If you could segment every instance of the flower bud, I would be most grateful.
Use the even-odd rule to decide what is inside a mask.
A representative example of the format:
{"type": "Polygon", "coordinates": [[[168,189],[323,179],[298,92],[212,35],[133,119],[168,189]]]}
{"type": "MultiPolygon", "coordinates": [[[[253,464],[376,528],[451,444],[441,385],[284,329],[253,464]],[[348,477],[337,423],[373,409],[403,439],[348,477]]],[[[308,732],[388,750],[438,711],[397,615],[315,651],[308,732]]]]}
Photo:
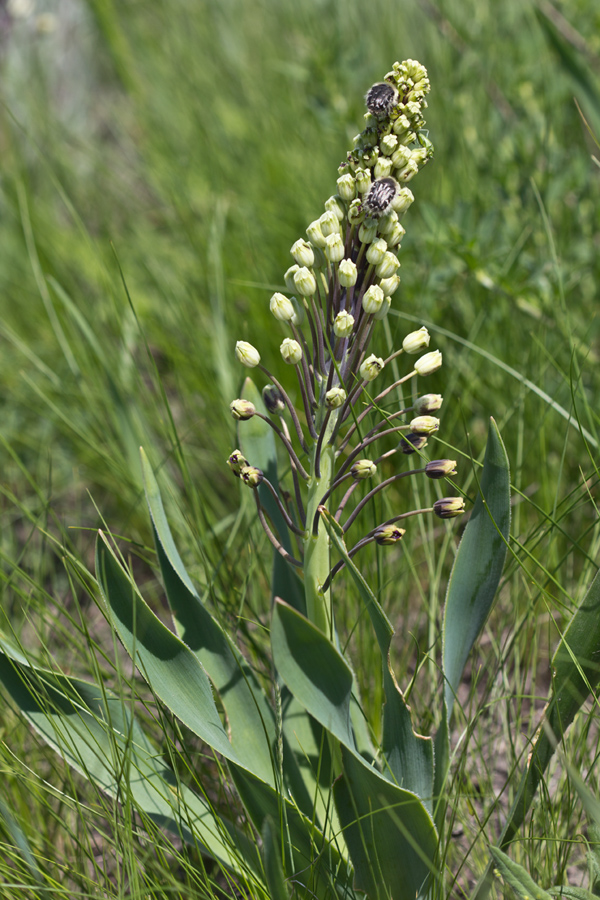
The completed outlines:
{"type": "Polygon", "coordinates": [[[239,420],[247,420],[253,417],[256,412],[256,408],[252,402],[244,399],[236,399],[230,403],[230,410],[234,419],[239,420]]]}
{"type": "Polygon", "coordinates": [[[381,179],[374,181],[363,200],[363,204],[367,212],[371,217],[376,218],[386,213],[391,207],[399,189],[397,182],[392,177],[385,177],[381,179]]]}
{"type": "Polygon", "coordinates": [[[392,232],[395,226],[398,222],[398,214],[391,208],[387,213],[379,218],[377,230],[378,234],[388,237],[387,234],[392,232]]]}
{"type": "Polygon", "coordinates": [[[411,158],[411,151],[405,145],[400,145],[392,155],[391,157],[394,167],[398,168],[402,168],[411,158]]]}
{"type": "Polygon", "coordinates": [[[290,321],[295,326],[302,326],[305,316],[304,306],[298,302],[298,301],[295,297],[291,297],[291,302],[293,307],[294,313],[290,321]]]}
{"type": "Polygon", "coordinates": [[[374,319],[378,321],[382,320],[388,315],[391,305],[391,297],[384,295],[384,299],[380,308],[374,315],[374,319]]]}
{"type": "Polygon", "coordinates": [[[344,201],[349,202],[355,198],[356,182],[354,177],[349,173],[347,173],[338,178],[337,182],[339,194],[344,201]]]}
{"type": "Polygon", "coordinates": [[[380,119],[389,116],[391,112],[397,104],[399,98],[398,91],[395,86],[386,81],[374,84],[369,90],[366,96],[366,104],[369,111],[375,118],[380,119]]]}
{"type": "Polygon", "coordinates": [[[356,284],[357,278],[357,270],[356,263],[349,259],[343,259],[340,263],[338,269],[338,277],[340,285],[346,288],[351,287],[356,284]]]}
{"type": "Polygon", "coordinates": [[[381,526],[375,530],[374,539],[377,544],[384,546],[393,544],[401,540],[406,532],[405,530],[395,525],[387,525],[385,526],[381,526]]]}
{"type": "Polygon", "coordinates": [[[404,454],[409,455],[424,448],[427,444],[427,437],[424,435],[419,435],[408,433],[399,441],[399,448],[404,454]]]}
{"type": "Polygon", "coordinates": [[[398,215],[402,215],[414,201],[414,196],[409,188],[403,187],[398,191],[393,200],[391,205],[398,215]]]}
{"type": "Polygon", "coordinates": [[[362,379],[367,382],[373,381],[383,369],[384,365],[383,359],[377,357],[373,354],[372,354],[364,360],[360,367],[359,372],[362,379]]]}
{"type": "Polygon", "coordinates": [[[320,220],[314,220],[306,229],[306,233],[310,241],[313,245],[322,249],[325,245],[325,236],[322,231],[320,220]]]}
{"type": "Polygon", "coordinates": [[[409,423],[413,434],[422,434],[429,435],[439,430],[440,420],[432,416],[417,416],[409,423]]]}
{"type": "Polygon", "coordinates": [[[457,464],[455,460],[445,459],[440,460],[433,460],[427,463],[425,468],[425,472],[428,477],[432,479],[439,479],[456,475],[457,471],[457,464]]]}
{"type": "Polygon", "coordinates": [[[425,354],[414,363],[414,368],[418,375],[425,376],[431,374],[439,369],[442,364],[442,354],[438,349],[425,354]]]}
{"type": "Polygon", "coordinates": [[[296,263],[285,272],[284,279],[287,288],[290,292],[294,292],[296,289],[293,277],[300,267],[296,263]]]}
{"type": "Polygon", "coordinates": [[[322,233],[325,238],[330,235],[335,233],[340,234],[340,220],[334,212],[330,211],[327,211],[321,215],[319,219],[320,228],[322,233]]]}
{"type": "Polygon", "coordinates": [[[443,397],[439,394],[431,394],[423,395],[416,400],[413,406],[414,411],[420,415],[427,415],[440,409],[443,402],[443,397]]]}
{"type": "Polygon", "coordinates": [[[372,265],[376,266],[380,264],[387,250],[387,242],[382,238],[378,238],[370,244],[366,252],[367,261],[372,265]]]}
{"type": "Polygon", "coordinates": [[[302,239],[298,239],[292,246],[290,251],[295,261],[299,266],[312,267],[314,264],[314,252],[312,246],[306,241],[302,239]]]}
{"type": "Polygon", "coordinates": [[[294,282],[297,292],[305,297],[312,296],[316,290],[316,281],[314,275],[307,267],[301,267],[294,275],[294,282]]]}
{"type": "Polygon", "coordinates": [[[342,221],[345,216],[345,210],[340,197],[333,195],[324,203],[326,211],[331,212],[337,217],[338,221],[342,221]]]}
{"type": "Polygon", "coordinates": [[[418,165],[413,159],[409,159],[405,166],[403,168],[395,170],[395,176],[397,180],[405,183],[409,181],[418,173],[419,169],[418,165]]]}
{"type": "Polygon", "coordinates": [[[385,297],[390,298],[394,294],[398,287],[400,283],[400,278],[397,274],[385,279],[380,280],[380,286],[383,292],[385,297]]]}
{"type": "Polygon", "coordinates": [[[261,483],[264,478],[263,472],[256,467],[247,465],[240,468],[239,476],[246,485],[254,489],[261,483]]]}
{"type": "Polygon", "coordinates": [[[245,341],[238,341],[236,344],[235,351],[238,361],[248,368],[252,368],[256,366],[260,363],[260,354],[253,345],[245,341]]]}
{"type": "Polygon", "coordinates": [[[362,203],[360,199],[355,199],[350,203],[348,211],[348,220],[351,225],[356,225],[362,223],[365,218],[365,212],[362,203]]]}
{"type": "Polygon", "coordinates": [[[354,316],[345,310],[341,310],[336,316],[333,326],[333,330],[336,337],[343,338],[348,338],[352,334],[355,322],[354,316]]]}
{"type": "Polygon", "coordinates": [[[393,168],[392,160],[387,156],[380,156],[377,160],[374,167],[373,172],[375,179],[381,179],[386,178],[390,176],[393,168]]]}
{"type": "Polygon", "coordinates": [[[459,497],[449,497],[436,500],[433,506],[433,510],[436,515],[443,519],[455,517],[463,513],[465,509],[465,502],[463,498],[459,497]]]}
{"type": "Polygon", "coordinates": [[[341,407],[347,398],[347,393],[343,388],[335,387],[326,392],[325,399],[327,408],[332,409],[337,409],[341,407]]]}
{"type": "Polygon", "coordinates": [[[302,358],[302,349],[300,344],[296,340],[289,338],[285,338],[280,346],[280,351],[283,359],[287,364],[294,365],[299,363],[302,358]]]}
{"type": "Polygon", "coordinates": [[[362,297],[362,307],[367,314],[374,314],[378,313],[382,306],[384,299],[384,293],[378,285],[371,285],[362,297]]]}
{"type": "Polygon", "coordinates": [[[423,326],[419,330],[409,333],[404,339],[402,343],[402,347],[405,353],[411,355],[419,353],[424,349],[428,347],[430,342],[430,336],[427,328],[423,326]]]}
{"type": "Polygon", "coordinates": [[[397,136],[392,133],[384,136],[380,141],[380,146],[382,153],[386,156],[392,156],[398,145],[398,140],[397,136]]]}
{"type": "Polygon", "coordinates": [[[401,135],[409,130],[411,125],[409,118],[405,115],[400,115],[394,122],[393,126],[393,130],[396,135],[401,135]]]}
{"type": "Polygon", "coordinates": [[[263,401],[268,412],[273,415],[282,413],[286,407],[280,390],[274,384],[268,384],[263,388],[262,393],[263,401]]]}
{"type": "Polygon", "coordinates": [[[393,276],[400,265],[399,260],[393,252],[387,251],[384,255],[381,261],[376,268],[376,276],[383,279],[393,276]]]}
{"type": "Polygon", "coordinates": [[[232,452],[227,461],[227,463],[234,474],[239,478],[241,468],[249,465],[248,462],[240,451],[236,449],[232,452]]]}
{"type": "Polygon", "coordinates": [[[355,462],[350,469],[352,476],[355,480],[365,480],[373,476],[377,472],[377,467],[373,461],[369,459],[360,459],[355,462]]]}
{"type": "Polygon", "coordinates": [[[386,238],[389,248],[399,247],[399,246],[406,232],[402,225],[398,222],[396,222],[390,232],[386,233],[386,238]]]}
{"type": "Polygon", "coordinates": [[[344,259],[345,250],[343,241],[339,233],[332,233],[326,237],[326,245],[324,249],[325,256],[330,262],[337,263],[344,259]]]}
{"type": "Polygon", "coordinates": [[[361,242],[369,244],[375,240],[377,236],[378,227],[378,223],[376,219],[369,218],[364,220],[359,229],[359,238],[361,242]]]}
{"type": "Polygon", "coordinates": [[[290,321],[294,316],[294,308],[292,302],[284,295],[278,292],[277,292],[272,295],[270,302],[270,311],[278,321],[290,321]]]}
{"type": "Polygon", "coordinates": [[[370,189],[372,181],[371,180],[371,174],[369,170],[358,168],[355,173],[356,181],[356,186],[359,193],[364,194],[370,189]]]}

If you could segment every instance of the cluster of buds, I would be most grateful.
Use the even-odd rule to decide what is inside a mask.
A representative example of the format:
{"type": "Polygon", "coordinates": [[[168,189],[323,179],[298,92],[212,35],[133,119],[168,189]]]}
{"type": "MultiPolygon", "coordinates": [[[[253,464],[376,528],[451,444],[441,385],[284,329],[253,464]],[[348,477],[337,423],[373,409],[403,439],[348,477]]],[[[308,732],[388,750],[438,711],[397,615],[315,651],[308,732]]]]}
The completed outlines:
{"type": "MultiPolygon", "coordinates": [[[[441,394],[418,394],[413,386],[411,402],[386,408],[394,390],[419,377],[428,377],[442,365],[442,352],[429,349],[430,337],[425,327],[407,334],[400,348],[385,359],[368,351],[375,324],[386,317],[399,284],[399,254],[405,230],[400,221],[415,198],[406,185],[431,158],[434,150],[424,130],[423,112],[430,87],[426,69],[415,60],[396,63],[383,82],[373,85],[366,95],[366,127],[354,140],[354,146],[340,166],[336,193],[326,201],[324,213],[307,227],[306,238],[297,240],[290,249],[294,262],[284,275],[288,294],[277,292],[270,298],[270,313],[290,331],[279,348],[284,362],[296,371],[302,406],[298,411],[280,382],[262,365],[259,350],[243,340],[236,344],[236,357],[244,366],[261,370],[270,382],[263,391],[267,416],[245,399],[234,400],[230,406],[233,417],[241,422],[258,414],[272,427],[289,455],[295,502],[279,496],[273,485],[236,450],[228,460],[233,472],[251,487],[272,492],[289,530],[297,536],[298,556],[287,552],[281,535],[275,535],[264,514],[258,490],[255,494],[260,517],[273,544],[293,565],[304,566],[307,577],[314,543],[324,533],[320,521],[323,510],[330,508],[345,533],[374,495],[398,479],[418,473],[435,480],[455,475],[456,461],[419,459],[420,466],[379,478],[380,464],[396,454],[422,456],[430,436],[438,432],[441,394]],[[386,366],[402,355],[411,359],[408,372],[380,391],[373,388],[386,366]],[[393,434],[399,440],[397,447],[371,459],[376,442],[393,434]],[[379,481],[356,502],[356,488],[363,481],[379,481]]],[[[351,555],[371,540],[383,546],[397,542],[405,532],[396,522],[427,511],[446,519],[464,512],[463,500],[455,497],[438,499],[431,509],[406,511],[379,525],[353,545],[351,555]]],[[[325,592],[339,566],[326,572],[321,556],[313,577],[318,591],[325,592]]]]}

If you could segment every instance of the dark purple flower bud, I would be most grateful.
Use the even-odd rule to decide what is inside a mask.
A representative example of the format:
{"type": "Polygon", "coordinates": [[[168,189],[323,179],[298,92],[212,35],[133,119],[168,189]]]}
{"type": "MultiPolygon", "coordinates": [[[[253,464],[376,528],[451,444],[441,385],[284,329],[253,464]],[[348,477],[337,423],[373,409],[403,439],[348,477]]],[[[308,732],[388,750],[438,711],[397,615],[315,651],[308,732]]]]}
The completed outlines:
{"type": "Polygon", "coordinates": [[[436,515],[443,519],[455,517],[462,514],[465,510],[465,502],[463,498],[459,497],[451,497],[439,499],[434,503],[433,510],[436,515]]]}
{"type": "Polygon", "coordinates": [[[432,479],[438,479],[453,476],[458,472],[456,468],[457,464],[455,460],[445,459],[440,460],[432,460],[426,464],[425,471],[427,476],[432,479]]]}
{"type": "Polygon", "coordinates": [[[381,526],[375,531],[374,538],[379,545],[389,545],[401,540],[405,533],[405,529],[400,528],[395,525],[387,525],[385,526],[381,526]]]}
{"type": "Polygon", "coordinates": [[[404,454],[411,454],[418,450],[422,450],[427,444],[427,436],[408,433],[400,441],[399,447],[404,454]]]}

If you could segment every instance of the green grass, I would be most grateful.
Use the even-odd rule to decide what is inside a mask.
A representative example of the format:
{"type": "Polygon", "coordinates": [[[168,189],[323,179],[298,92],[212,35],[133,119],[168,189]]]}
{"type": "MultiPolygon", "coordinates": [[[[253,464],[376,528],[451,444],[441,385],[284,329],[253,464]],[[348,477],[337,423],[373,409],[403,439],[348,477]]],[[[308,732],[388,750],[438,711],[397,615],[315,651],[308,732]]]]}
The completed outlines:
{"type": "MultiPolygon", "coordinates": [[[[127,540],[146,594],[161,611],[137,449],[141,443],[160,472],[173,528],[191,572],[223,618],[241,616],[235,627],[258,667],[264,659],[270,551],[261,533],[224,462],[237,441],[227,407],[242,382],[232,351],[237,338],[259,344],[264,361],[277,359],[280,336],[267,307],[291,260],[288,250],[334,191],[338,165],[362,123],[364,92],[398,59],[417,58],[427,66],[432,87],[427,119],[437,154],[413,185],[416,201],[405,220],[400,288],[389,319],[392,341],[425,322],[444,354],[444,366],[427,387],[445,394],[438,453],[460,459],[457,485],[476,492],[469,457],[482,458],[489,415],[497,419],[512,464],[514,535],[500,596],[473,660],[454,735],[453,778],[463,783],[448,865],[468,897],[487,860],[486,843],[497,838],[549,685],[549,659],[571,612],[593,578],[598,560],[599,316],[600,158],[574,102],[576,97],[591,128],[600,135],[600,12],[583,0],[560,5],[573,34],[548,3],[357,0],[121,2],[92,0],[58,13],[52,33],[39,33],[33,19],[15,21],[0,51],[4,87],[0,115],[0,303],[2,628],[15,630],[30,654],[79,676],[102,671],[110,687],[131,680],[78,562],[93,567],[93,533],[102,521],[127,540]],[[496,746],[507,748],[500,773],[496,746]]],[[[1,728],[3,800],[13,819],[3,818],[0,875],[12,897],[230,897],[226,875],[203,867],[196,851],[140,829],[130,810],[117,808],[56,759],[4,706],[1,728]],[[19,843],[20,833],[53,889],[44,895],[19,843]]],[[[418,523],[384,562],[374,553],[361,561],[397,630],[393,664],[404,689],[414,679],[410,700],[424,732],[432,731],[431,702],[439,688],[439,630],[445,586],[459,530],[418,523]]],[[[581,879],[585,812],[558,763],[513,854],[543,886],[581,879]]],[[[348,588],[339,614],[366,698],[381,696],[356,599],[348,588]]],[[[595,704],[569,734],[564,752],[597,793],[595,704]]],[[[423,499],[400,493],[386,502],[404,507],[423,499]]],[[[168,743],[187,761],[174,724],[168,743]]],[[[190,772],[203,767],[194,742],[190,772]]]]}

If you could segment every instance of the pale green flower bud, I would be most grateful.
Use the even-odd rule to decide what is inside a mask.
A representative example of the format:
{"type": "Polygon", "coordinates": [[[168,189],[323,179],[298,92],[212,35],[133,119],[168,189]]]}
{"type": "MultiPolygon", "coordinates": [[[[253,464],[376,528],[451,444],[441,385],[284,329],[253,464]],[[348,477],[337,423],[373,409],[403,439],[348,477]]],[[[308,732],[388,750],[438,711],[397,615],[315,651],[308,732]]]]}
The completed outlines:
{"type": "Polygon", "coordinates": [[[365,212],[360,199],[355,199],[350,204],[348,211],[348,220],[351,225],[361,224],[365,218],[365,212]]]}
{"type": "Polygon", "coordinates": [[[438,350],[427,353],[414,362],[414,368],[418,375],[425,376],[432,374],[440,368],[442,364],[442,353],[438,350]]]}
{"type": "Polygon", "coordinates": [[[367,382],[371,382],[377,377],[384,367],[383,359],[377,357],[373,354],[372,354],[364,360],[360,367],[359,372],[362,379],[367,382]]]}
{"type": "Polygon", "coordinates": [[[419,416],[415,418],[410,422],[410,426],[412,433],[429,435],[434,433],[439,430],[440,420],[432,416],[428,416],[419,416]]]}
{"type": "Polygon", "coordinates": [[[411,355],[419,353],[424,349],[428,347],[430,342],[430,336],[427,328],[423,326],[419,330],[409,333],[404,339],[402,343],[402,347],[405,353],[411,355]]]}
{"type": "Polygon", "coordinates": [[[341,197],[335,195],[327,199],[324,205],[326,210],[333,213],[340,222],[345,218],[345,209],[342,202],[341,197]]]}
{"type": "Polygon", "coordinates": [[[423,395],[416,400],[413,407],[415,411],[420,415],[427,415],[440,409],[443,402],[443,398],[441,394],[435,394],[431,393],[429,394],[423,395]]]}
{"type": "Polygon", "coordinates": [[[256,408],[252,402],[244,399],[236,399],[230,403],[230,410],[234,419],[239,420],[247,420],[253,417],[256,412],[256,408]]]}
{"type": "Polygon", "coordinates": [[[427,149],[421,147],[412,150],[410,158],[414,161],[419,169],[429,160],[429,155],[427,149]]]}
{"type": "Polygon", "coordinates": [[[413,159],[410,159],[402,168],[395,171],[395,176],[397,180],[406,183],[410,181],[419,171],[419,167],[413,159]]]}
{"type": "Polygon", "coordinates": [[[393,130],[396,135],[403,135],[410,129],[411,125],[409,118],[405,115],[400,115],[395,121],[393,125],[393,130]]]}
{"type": "Polygon", "coordinates": [[[303,305],[301,305],[295,297],[291,297],[291,302],[293,307],[294,313],[290,321],[293,325],[298,327],[302,325],[304,321],[305,315],[305,311],[303,305]]]}
{"type": "MultiPolygon", "coordinates": [[[[332,234],[341,234],[340,225],[340,220],[334,212],[328,210],[320,216],[319,220],[321,231],[325,238],[332,234]]],[[[325,243],[322,248],[324,250],[325,243]]]]}
{"type": "Polygon", "coordinates": [[[350,259],[343,259],[340,263],[338,269],[338,275],[340,286],[347,288],[356,284],[357,278],[357,268],[355,263],[350,259]]]}
{"type": "Polygon", "coordinates": [[[392,232],[395,226],[398,222],[398,215],[394,210],[390,209],[386,214],[380,217],[378,224],[378,233],[387,236],[387,234],[392,232]]]}
{"type": "Polygon", "coordinates": [[[269,384],[263,387],[262,393],[263,401],[269,413],[273,415],[280,414],[285,410],[285,404],[280,390],[274,384],[269,384]]]}
{"type": "Polygon", "coordinates": [[[370,171],[360,168],[357,169],[355,174],[356,182],[356,187],[359,193],[363,194],[370,189],[372,181],[370,171]]]}
{"type": "Polygon", "coordinates": [[[298,239],[292,246],[290,251],[295,261],[299,266],[310,267],[314,266],[314,252],[312,246],[306,241],[302,239],[298,239]]]}
{"type": "Polygon", "coordinates": [[[366,255],[367,261],[371,264],[376,266],[381,263],[387,250],[387,243],[382,237],[372,242],[367,250],[366,255]]]}
{"type": "Polygon", "coordinates": [[[290,292],[294,292],[296,289],[294,279],[293,277],[300,267],[296,263],[285,272],[284,279],[287,288],[290,292]]]}
{"type": "Polygon", "coordinates": [[[463,513],[465,509],[465,502],[463,498],[457,497],[450,497],[436,500],[433,506],[434,513],[439,517],[443,519],[455,517],[463,513]]]}
{"type": "Polygon", "coordinates": [[[270,311],[278,321],[290,321],[294,316],[294,308],[292,302],[284,295],[278,292],[277,292],[272,295],[270,302],[270,311]]]}
{"type": "Polygon", "coordinates": [[[249,487],[254,489],[264,480],[264,474],[259,468],[252,466],[245,466],[241,468],[239,475],[243,482],[249,487]]]}
{"type": "Polygon", "coordinates": [[[300,344],[296,340],[286,337],[280,346],[280,351],[283,359],[287,364],[294,365],[298,364],[302,358],[302,349],[300,344]]]}
{"type": "Polygon", "coordinates": [[[350,469],[352,476],[355,480],[365,480],[375,474],[377,470],[377,467],[373,461],[369,459],[360,459],[355,462],[350,469]]]}
{"type": "Polygon", "coordinates": [[[432,479],[439,479],[456,475],[457,473],[457,464],[455,460],[445,459],[441,460],[433,460],[427,463],[425,468],[425,472],[428,477],[432,479]]]}
{"type": "Polygon", "coordinates": [[[374,319],[379,321],[384,319],[388,315],[391,305],[391,297],[384,295],[384,299],[380,308],[374,315],[374,319]]]}
{"type": "Polygon", "coordinates": [[[340,338],[349,338],[353,331],[355,322],[354,316],[345,310],[341,310],[336,316],[333,326],[333,330],[335,335],[340,338]]]}
{"type": "Polygon", "coordinates": [[[325,245],[325,236],[322,231],[320,220],[314,220],[306,229],[306,233],[310,241],[313,245],[322,249],[325,245]]]}
{"type": "Polygon", "coordinates": [[[398,145],[398,139],[396,135],[392,134],[388,134],[383,137],[380,141],[380,147],[384,155],[391,157],[398,145]]]}
{"type": "Polygon", "coordinates": [[[390,248],[399,247],[400,243],[406,232],[403,226],[397,221],[390,232],[386,234],[386,240],[390,248]]]}
{"type": "Polygon", "coordinates": [[[397,193],[391,205],[398,215],[402,215],[414,201],[414,196],[410,190],[410,189],[403,187],[397,193]]]}
{"type": "Polygon", "coordinates": [[[379,179],[391,176],[393,165],[391,159],[385,156],[380,156],[376,161],[373,172],[375,179],[379,179]]]}
{"type": "Polygon", "coordinates": [[[260,363],[260,355],[257,349],[249,343],[245,341],[238,341],[236,344],[235,351],[238,361],[248,368],[252,368],[256,366],[260,363]]]}
{"type": "Polygon", "coordinates": [[[331,388],[326,394],[325,397],[326,406],[330,409],[338,409],[343,405],[347,397],[347,394],[345,390],[339,387],[331,388]]]}
{"type": "Polygon", "coordinates": [[[311,296],[316,292],[316,281],[312,272],[306,267],[301,267],[294,275],[294,282],[296,289],[301,295],[306,297],[311,296]]]}
{"type": "Polygon", "coordinates": [[[375,314],[379,312],[384,301],[384,293],[378,285],[371,285],[362,297],[362,307],[367,314],[375,314]]]}
{"type": "Polygon", "coordinates": [[[242,467],[248,466],[248,462],[240,451],[236,449],[232,452],[227,461],[228,466],[238,478],[242,467]]]}
{"type": "Polygon", "coordinates": [[[338,178],[337,182],[339,194],[344,201],[349,202],[355,198],[356,182],[354,177],[349,173],[347,173],[338,178]]]}
{"type": "Polygon", "coordinates": [[[386,526],[381,526],[375,531],[374,538],[377,544],[384,546],[396,543],[403,537],[406,532],[406,530],[395,525],[388,525],[386,526]]]}
{"type": "Polygon", "coordinates": [[[378,223],[376,219],[366,218],[360,226],[359,231],[359,238],[362,243],[370,243],[376,239],[378,228],[378,223]]]}
{"type": "Polygon", "coordinates": [[[394,167],[399,168],[403,168],[411,158],[411,151],[405,145],[400,145],[391,157],[394,167]]]}
{"type": "Polygon", "coordinates": [[[338,233],[333,233],[327,236],[324,251],[326,258],[331,262],[336,263],[341,261],[344,257],[345,250],[343,241],[341,235],[338,233]]]}
{"type": "Polygon", "coordinates": [[[384,255],[381,261],[375,270],[377,277],[384,279],[393,276],[400,265],[399,260],[393,252],[389,251],[384,254],[384,255]]]}
{"type": "Polygon", "coordinates": [[[400,283],[400,277],[396,274],[380,281],[380,286],[383,292],[385,297],[390,298],[394,294],[398,287],[400,283]]]}

